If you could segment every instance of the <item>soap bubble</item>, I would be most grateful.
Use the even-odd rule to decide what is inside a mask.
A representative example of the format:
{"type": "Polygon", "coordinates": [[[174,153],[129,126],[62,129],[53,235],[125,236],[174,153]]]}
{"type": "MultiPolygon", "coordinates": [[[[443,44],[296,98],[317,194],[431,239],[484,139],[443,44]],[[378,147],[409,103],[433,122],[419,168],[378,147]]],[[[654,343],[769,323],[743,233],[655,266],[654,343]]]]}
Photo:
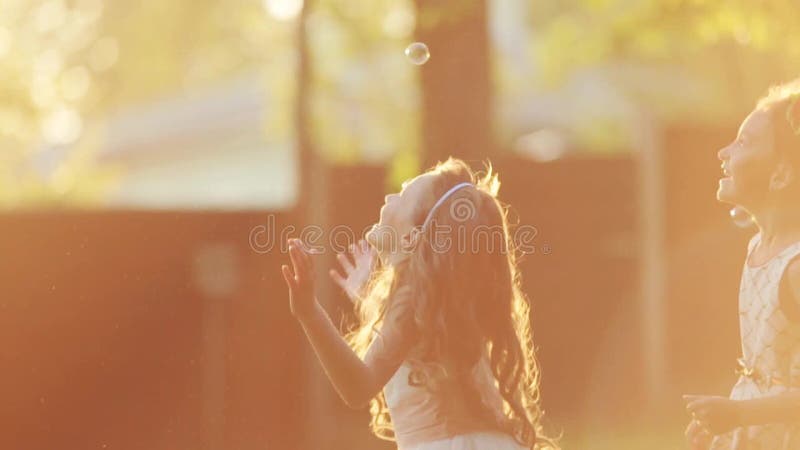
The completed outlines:
{"type": "Polygon", "coordinates": [[[405,55],[412,63],[416,65],[420,65],[424,64],[428,61],[430,57],[430,53],[427,45],[421,42],[416,42],[409,45],[405,50],[405,55]]]}
{"type": "Polygon", "coordinates": [[[740,207],[736,206],[729,211],[729,213],[735,225],[740,228],[749,228],[753,226],[754,222],[752,217],[747,211],[740,207]]]}

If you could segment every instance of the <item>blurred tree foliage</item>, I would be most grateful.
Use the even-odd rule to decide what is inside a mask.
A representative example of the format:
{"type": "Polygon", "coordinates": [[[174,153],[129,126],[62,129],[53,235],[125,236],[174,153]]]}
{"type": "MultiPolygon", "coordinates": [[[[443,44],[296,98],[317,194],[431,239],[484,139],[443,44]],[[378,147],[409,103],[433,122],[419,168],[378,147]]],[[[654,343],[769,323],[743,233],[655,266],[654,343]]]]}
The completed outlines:
{"type": "Polygon", "coordinates": [[[118,57],[118,41],[100,34],[99,27],[103,13],[103,3],[99,1],[80,1],[72,7],[62,2],[35,3],[17,0],[0,2],[0,149],[0,206],[10,207],[19,205],[57,203],[59,198],[91,199],[96,191],[110,181],[111,173],[94,171],[90,149],[99,139],[95,129],[86,124],[82,112],[90,110],[98,101],[96,85],[101,77],[106,76],[118,57]],[[75,143],[81,135],[84,141],[68,152],[67,147],[75,143]]]}
{"type": "MultiPolygon", "coordinates": [[[[190,96],[193,89],[218,82],[238,72],[262,71],[273,95],[270,99],[277,106],[289,104],[292,97],[292,79],[293,37],[291,24],[272,19],[260,2],[230,0],[225,2],[204,0],[175,2],[171,1],[105,2],[101,0],[49,1],[4,0],[0,5],[0,142],[3,150],[0,160],[0,207],[90,204],[100,199],[118,177],[120,170],[97,165],[93,157],[101,145],[103,121],[125,107],[169,96],[181,95],[190,96]]],[[[274,113],[265,127],[273,140],[284,140],[291,136],[290,117],[274,113]]]]}
{"type": "MultiPolygon", "coordinates": [[[[265,133],[274,142],[292,141],[293,99],[295,92],[296,46],[292,10],[301,0],[221,0],[109,2],[98,0],[2,0],[0,12],[0,207],[92,203],[112,187],[120,172],[96,165],[92,156],[102,140],[102,121],[124,107],[176,95],[191,96],[193,91],[242,72],[261,73],[269,94],[265,133]]],[[[800,19],[793,0],[575,0],[515,1],[525,12],[522,56],[496,53],[494,79],[503,100],[525,91],[541,91],[561,85],[578,71],[599,67],[653,69],[633,83],[628,75],[619,77],[620,88],[665,117],[692,120],[736,120],[770,84],[793,77],[800,68],[800,47],[792,44],[800,37],[800,19]],[[675,92],[675,72],[701,83],[703,96],[691,89],[675,92]],[[662,83],[658,76],[646,77],[658,73],[674,82],[662,83]]],[[[446,21],[458,16],[458,10],[435,17],[417,17],[413,0],[317,0],[308,18],[311,56],[313,60],[311,109],[315,146],[329,161],[393,161],[394,179],[403,179],[419,167],[420,114],[419,68],[406,60],[402,51],[412,40],[417,21],[446,21]]],[[[445,49],[432,48],[432,59],[445,49]]],[[[491,10],[501,2],[489,2],[491,10]]]]}
{"type": "MultiPolygon", "coordinates": [[[[268,140],[282,142],[292,139],[292,114],[296,55],[292,0],[225,0],[106,2],[99,0],[5,0],[0,6],[0,143],[4,150],[0,162],[0,207],[94,201],[88,192],[101,192],[110,187],[116,174],[94,165],[92,158],[75,156],[90,153],[63,149],[97,146],[99,136],[93,126],[124,107],[177,95],[191,96],[193,91],[241,72],[260,72],[269,91],[266,131],[268,140]],[[67,177],[74,185],[59,182],[54,171],[74,174],[67,177]],[[43,170],[31,162],[44,159],[55,170],[43,170]]],[[[415,26],[411,1],[379,0],[371,2],[324,0],[316,3],[309,21],[313,64],[312,111],[316,145],[327,159],[341,162],[369,159],[382,162],[398,154],[398,160],[413,163],[416,146],[416,111],[418,100],[413,69],[404,59],[403,50],[415,26]]]]}
{"type": "Polygon", "coordinates": [[[701,83],[708,92],[711,104],[698,104],[698,98],[691,92],[675,92],[672,85],[665,92],[656,76],[649,85],[634,87],[633,92],[647,104],[669,117],[679,118],[686,114],[690,120],[738,120],[743,111],[752,107],[756,98],[765,93],[768,86],[794,78],[800,74],[800,47],[794,44],[800,36],[800,16],[797,12],[797,2],[793,0],[562,0],[531,3],[529,22],[536,38],[530,55],[539,62],[541,82],[546,86],[558,85],[577,69],[611,64],[648,66],[674,74],[684,74],[701,83]]]}
{"type": "Polygon", "coordinates": [[[496,151],[492,134],[493,113],[492,108],[492,83],[490,79],[491,55],[488,32],[488,10],[486,0],[448,0],[438,1],[416,0],[418,21],[414,37],[425,43],[437,53],[435,59],[420,68],[420,85],[422,89],[420,158],[425,169],[453,155],[475,164],[488,158],[493,159],[496,151]]]}
{"type": "Polygon", "coordinates": [[[420,93],[418,85],[418,68],[408,62],[404,54],[405,47],[412,41],[416,17],[412,0],[376,0],[369,2],[357,0],[316,0],[308,20],[312,63],[313,90],[311,98],[316,147],[326,159],[340,163],[363,161],[377,163],[392,161],[391,178],[396,183],[416,172],[418,166],[420,93]]]}

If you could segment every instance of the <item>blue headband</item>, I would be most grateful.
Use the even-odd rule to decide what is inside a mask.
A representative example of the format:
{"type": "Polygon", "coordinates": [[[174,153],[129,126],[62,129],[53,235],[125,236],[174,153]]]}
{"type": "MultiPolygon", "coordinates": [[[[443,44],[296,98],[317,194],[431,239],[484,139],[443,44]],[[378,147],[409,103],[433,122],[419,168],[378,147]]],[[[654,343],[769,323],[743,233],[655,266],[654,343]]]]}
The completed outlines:
{"type": "Polygon", "coordinates": [[[424,222],[423,221],[422,229],[426,228],[436,210],[448,197],[461,188],[469,186],[473,186],[473,184],[468,182],[464,182],[456,185],[449,190],[438,199],[429,212],[424,222]]]}

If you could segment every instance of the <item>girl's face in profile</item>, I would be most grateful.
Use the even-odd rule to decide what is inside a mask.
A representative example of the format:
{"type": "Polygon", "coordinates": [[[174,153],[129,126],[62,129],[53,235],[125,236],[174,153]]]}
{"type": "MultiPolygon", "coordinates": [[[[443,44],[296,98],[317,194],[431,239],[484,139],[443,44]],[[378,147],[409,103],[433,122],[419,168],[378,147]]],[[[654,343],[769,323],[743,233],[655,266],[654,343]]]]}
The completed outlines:
{"type": "Polygon", "coordinates": [[[745,119],[740,128],[736,140],[718,152],[718,158],[722,161],[723,177],[719,182],[717,197],[719,201],[741,206],[747,209],[758,207],[763,204],[769,191],[770,179],[777,162],[774,150],[774,142],[773,131],[770,114],[764,110],[755,110],[745,119]]]}
{"type": "Polygon", "coordinates": [[[367,233],[367,241],[382,253],[387,254],[399,253],[401,249],[401,240],[409,237],[415,225],[414,220],[415,214],[430,190],[433,174],[423,174],[403,183],[403,187],[400,192],[387,195],[383,206],[380,211],[379,222],[367,233]]]}

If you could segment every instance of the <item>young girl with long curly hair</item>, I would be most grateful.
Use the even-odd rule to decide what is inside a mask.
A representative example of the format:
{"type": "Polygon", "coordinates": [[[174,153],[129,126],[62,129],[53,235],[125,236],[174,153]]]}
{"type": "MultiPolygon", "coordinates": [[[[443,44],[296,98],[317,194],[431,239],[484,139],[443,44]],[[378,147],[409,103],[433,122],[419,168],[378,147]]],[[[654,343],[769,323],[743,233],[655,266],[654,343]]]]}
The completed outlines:
{"type": "Polygon", "coordinates": [[[401,192],[386,196],[379,221],[351,251],[353,260],[343,254],[338,255],[346,276],[331,269],[331,277],[352,297],[360,323],[342,337],[314,296],[312,253],[298,239],[288,242],[293,271],[286,264],[281,268],[290,292],[290,306],[338,394],[348,406],[357,408],[370,403],[371,429],[377,437],[396,441],[400,450],[481,449],[508,450],[558,448],[543,432],[539,390],[540,370],[535,356],[530,323],[530,303],[522,291],[517,262],[519,252],[511,238],[506,206],[496,199],[500,181],[490,168],[482,177],[462,161],[451,158],[403,184],[401,192]]]}

